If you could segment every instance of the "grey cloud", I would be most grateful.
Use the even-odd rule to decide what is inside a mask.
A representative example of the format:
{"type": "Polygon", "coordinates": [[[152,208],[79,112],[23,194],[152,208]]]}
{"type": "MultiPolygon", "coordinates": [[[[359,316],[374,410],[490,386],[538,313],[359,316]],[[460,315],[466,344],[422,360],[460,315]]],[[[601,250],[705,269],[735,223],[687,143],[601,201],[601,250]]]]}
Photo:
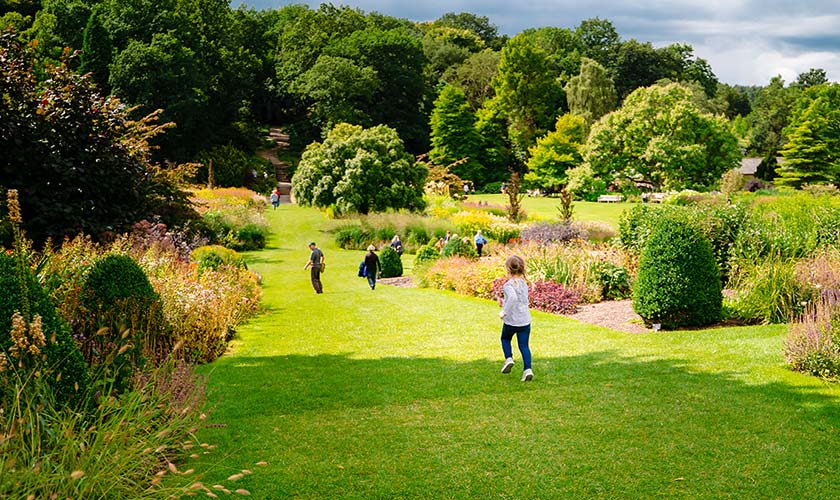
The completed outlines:
{"type": "MultiPolygon", "coordinates": [[[[775,74],[782,73],[788,80],[811,67],[823,67],[832,81],[840,78],[840,35],[836,34],[840,21],[840,3],[835,0],[693,0],[591,0],[587,2],[576,0],[532,0],[525,2],[510,0],[437,0],[415,1],[393,0],[360,0],[344,2],[336,0],[336,4],[344,3],[361,9],[417,21],[433,20],[448,12],[470,12],[488,17],[505,34],[513,35],[527,28],[552,26],[572,28],[585,19],[599,17],[611,20],[623,39],[635,38],[659,46],[679,42],[690,43],[698,56],[707,59],[720,79],[729,83],[764,84],[775,74]]],[[[269,0],[245,0],[248,5],[259,9],[276,8],[301,1],[269,0]]],[[[304,2],[316,9],[320,1],[304,2]]]]}

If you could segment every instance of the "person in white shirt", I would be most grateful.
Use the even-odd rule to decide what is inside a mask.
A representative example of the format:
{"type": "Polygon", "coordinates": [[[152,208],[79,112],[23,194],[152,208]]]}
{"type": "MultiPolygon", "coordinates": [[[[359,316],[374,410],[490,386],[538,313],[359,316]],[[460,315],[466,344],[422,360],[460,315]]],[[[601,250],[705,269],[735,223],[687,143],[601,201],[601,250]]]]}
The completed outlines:
{"type": "Polygon", "coordinates": [[[511,340],[516,334],[518,347],[522,356],[523,364],[523,370],[522,381],[531,381],[533,377],[529,344],[531,318],[529,307],[528,285],[525,279],[525,263],[521,256],[513,255],[507,259],[505,264],[508,275],[508,280],[503,286],[503,296],[502,309],[499,314],[503,322],[501,341],[503,352],[505,359],[501,372],[505,374],[509,373],[514,365],[511,340]]]}

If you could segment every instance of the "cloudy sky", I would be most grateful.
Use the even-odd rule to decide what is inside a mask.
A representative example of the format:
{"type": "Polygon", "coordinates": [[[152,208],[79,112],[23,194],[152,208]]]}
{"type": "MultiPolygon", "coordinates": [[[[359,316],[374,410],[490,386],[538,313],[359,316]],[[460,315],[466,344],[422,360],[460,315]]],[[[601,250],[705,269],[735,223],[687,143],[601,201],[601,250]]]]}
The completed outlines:
{"type": "MultiPolygon", "coordinates": [[[[623,39],[634,38],[661,46],[676,42],[691,43],[697,56],[707,59],[720,80],[729,84],[765,85],[772,76],[780,74],[788,83],[810,68],[824,68],[832,81],[840,81],[840,2],[833,0],[592,0],[585,2],[569,0],[334,0],[333,3],[417,21],[433,20],[448,12],[469,12],[488,17],[502,33],[513,35],[529,27],[557,26],[574,28],[582,19],[597,17],[611,20],[623,39]]],[[[305,3],[317,8],[319,1],[251,0],[233,0],[234,6],[243,3],[258,9],[278,8],[291,3],[305,3]]]]}

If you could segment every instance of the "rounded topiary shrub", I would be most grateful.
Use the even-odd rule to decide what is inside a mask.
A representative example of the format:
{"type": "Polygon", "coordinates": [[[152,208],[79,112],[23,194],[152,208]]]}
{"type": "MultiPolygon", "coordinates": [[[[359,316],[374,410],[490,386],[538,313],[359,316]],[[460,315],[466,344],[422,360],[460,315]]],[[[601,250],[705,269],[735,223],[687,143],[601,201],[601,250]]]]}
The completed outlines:
{"type": "Polygon", "coordinates": [[[479,258],[473,245],[469,240],[465,241],[457,238],[454,238],[447,242],[442,251],[442,257],[448,257],[457,256],[471,258],[479,258]]]}
{"type": "Polygon", "coordinates": [[[79,326],[82,352],[92,367],[96,366],[105,376],[114,380],[114,389],[118,392],[125,388],[133,369],[151,357],[161,357],[168,354],[171,342],[169,334],[170,329],[164,318],[159,298],[140,265],[127,255],[108,255],[92,267],[82,287],[82,303],[90,318],[79,326]]]}
{"type": "Polygon", "coordinates": [[[386,278],[402,276],[403,270],[400,256],[391,246],[387,246],[382,249],[380,256],[381,272],[381,277],[386,278]]]}
{"type": "MultiPolygon", "coordinates": [[[[40,349],[41,358],[32,360],[37,362],[37,369],[53,389],[58,403],[74,403],[81,400],[89,384],[88,368],[78,347],[71,337],[70,330],[57,313],[47,294],[27,269],[25,277],[26,281],[26,296],[31,317],[40,316],[45,343],[40,349]]],[[[18,360],[11,356],[10,348],[13,343],[10,333],[12,329],[12,317],[15,312],[23,313],[24,307],[24,296],[13,256],[0,252],[0,352],[6,353],[8,362],[17,364],[18,360]]],[[[5,396],[5,384],[9,381],[5,373],[0,373],[0,396],[5,396]]]]}
{"type": "Polygon", "coordinates": [[[199,271],[206,269],[218,270],[219,267],[228,266],[247,269],[247,266],[243,257],[237,251],[218,245],[207,245],[194,249],[190,254],[190,261],[197,263],[199,271]]]}
{"type": "Polygon", "coordinates": [[[642,254],[636,282],[633,291],[633,308],[643,319],[648,326],[657,322],[664,328],[673,328],[683,326],[700,326],[715,323],[721,319],[722,307],[722,296],[720,275],[710,243],[695,227],[685,221],[666,219],[656,226],[642,254]]]}

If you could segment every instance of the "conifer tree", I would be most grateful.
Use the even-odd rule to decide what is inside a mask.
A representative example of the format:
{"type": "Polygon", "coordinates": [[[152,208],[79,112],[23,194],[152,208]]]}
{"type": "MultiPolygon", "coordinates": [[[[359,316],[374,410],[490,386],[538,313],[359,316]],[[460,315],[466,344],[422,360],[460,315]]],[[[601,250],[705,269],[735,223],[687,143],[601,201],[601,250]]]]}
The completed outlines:
{"type": "Polygon", "coordinates": [[[484,179],[481,165],[478,160],[480,148],[480,139],[475,128],[475,118],[462,91],[456,87],[447,84],[442,90],[435,102],[430,120],[431,130],[431,144],[432,148],[429,152],[430,159],[437,165],[446,166],[462,160],[466,160],[451,167],[451,171],[463,179],[471,180],[477,183],[482,183],[484,179]]]}

